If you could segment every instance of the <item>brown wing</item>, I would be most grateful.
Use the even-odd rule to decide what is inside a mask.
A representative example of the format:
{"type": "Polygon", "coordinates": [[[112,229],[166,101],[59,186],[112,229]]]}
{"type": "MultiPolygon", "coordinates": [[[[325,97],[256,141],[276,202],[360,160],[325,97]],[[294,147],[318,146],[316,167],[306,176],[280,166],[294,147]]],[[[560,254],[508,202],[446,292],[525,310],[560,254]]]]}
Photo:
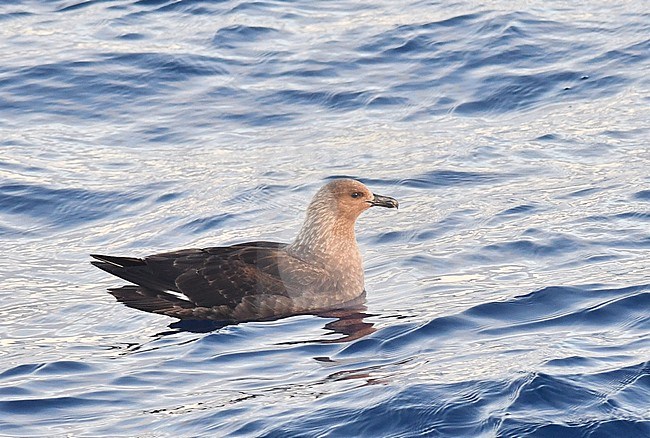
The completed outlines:
{"type": "Polygon", "coordinates": [[[292,290],[307,287],[325,276],[323,272],[287,255],[284,250],[285,244],[270,242],[253,242],[234,246],[184,250],[154,255],[141,259],[93,255],[103,262],[94,262],[95,265],[115,275],[153,291],[170,291],[184,294],[195,306],[207,307],[226,306],[234,309],[246,296],[275,295],[289,297],[292,290]]]}

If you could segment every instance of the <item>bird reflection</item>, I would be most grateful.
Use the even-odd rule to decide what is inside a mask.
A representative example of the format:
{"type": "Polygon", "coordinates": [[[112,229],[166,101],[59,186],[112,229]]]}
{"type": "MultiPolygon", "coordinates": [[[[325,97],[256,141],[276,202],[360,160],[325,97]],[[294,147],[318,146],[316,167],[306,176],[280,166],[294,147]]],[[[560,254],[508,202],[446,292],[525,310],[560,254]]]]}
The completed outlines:
{"type": "Polygon", "coordinates": [[[373,323],[364,320],[364,319],[375,315],[365,314],[366,306],[361,306],[355,309],[333,311],[322,314],[318,316],[330,318],[336,318],[335,320],[325,324],[324,328],[336,334],[344,335],[342,337],[334,339],[320,340],[312,341],[322,343],[341,343],[350,342],[362,338],[371,334],[376,331],[373,323]]]}
{"type": "MultiPolygon", "coordinates": [[[[350,342],[364,337],[376,331],[373,323],[364,319],[374,316],[366,312],[366,306],[358,306],[354,308],[334,310],[316,314],[314,316],[330,319],[335,319],[324,324],[323,328],[329,332],[327,336],[335,335],[339,336],[333,339],[328,337],[297,341],[281,342],[277,344],[326,343],[341,343],[350,342]]],[[[183,332],[194,333],[208,333],[217,332],[225,327],[237,325],[240,323],[231,323],[206,320],[178,320],[168,326],[169,330],[158,333],[155,337],[161,337],[183,332]]]]}

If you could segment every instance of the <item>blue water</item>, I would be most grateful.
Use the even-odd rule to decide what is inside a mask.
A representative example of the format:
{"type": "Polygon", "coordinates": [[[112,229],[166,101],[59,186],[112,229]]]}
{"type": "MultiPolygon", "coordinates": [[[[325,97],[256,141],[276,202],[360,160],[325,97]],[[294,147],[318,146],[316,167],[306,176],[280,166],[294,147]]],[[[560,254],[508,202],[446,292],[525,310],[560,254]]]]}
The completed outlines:
{"type": "Polygon", "coordinates": [[[640,437],[650,436],[650,23],[646,2],[427,2],[135,0],[9,1],[0,4],[0,324],[0,436],[107,436],[640,437]],[[178,324],[173,319],[131,310],[114,301],[105,289],[124,284],[89,265],[89,252],[138,256],[175,249],[228,244],[250,240],[291,241],[301,222],[305,204],[324,181],[343,175],[359,178],[377,192],[400,199],[400,211],[370,210],[356,227],[366,266],[367,310],[353,315],[305,316],[222,327],[178,324]]]}

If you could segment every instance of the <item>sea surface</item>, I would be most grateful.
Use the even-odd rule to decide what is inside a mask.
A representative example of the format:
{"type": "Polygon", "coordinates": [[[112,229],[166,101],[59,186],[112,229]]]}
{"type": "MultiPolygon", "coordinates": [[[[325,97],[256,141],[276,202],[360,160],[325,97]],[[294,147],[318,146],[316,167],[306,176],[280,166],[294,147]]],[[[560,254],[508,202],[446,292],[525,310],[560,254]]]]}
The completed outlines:
{"type": "Polygon", "coordinates": [[[0,8],[0,437],[198,437],[650,437],[650,16],[648,2],[566,1],[138,0],[8,0],[0,8]],[[365,261],[367,309],[341,316],[301,316],[221,327],[188,323],[123,307],[105,290],[125,283],[89,265],[89,253],[137,256],[183,248],[223,245],[260,239],[288,242],[295,236],[310,198],[321,185],[338,176],[359,178],[375,192],[400,199],[400,210],[371,209],[357,221],[357,235],[365,261]]]}

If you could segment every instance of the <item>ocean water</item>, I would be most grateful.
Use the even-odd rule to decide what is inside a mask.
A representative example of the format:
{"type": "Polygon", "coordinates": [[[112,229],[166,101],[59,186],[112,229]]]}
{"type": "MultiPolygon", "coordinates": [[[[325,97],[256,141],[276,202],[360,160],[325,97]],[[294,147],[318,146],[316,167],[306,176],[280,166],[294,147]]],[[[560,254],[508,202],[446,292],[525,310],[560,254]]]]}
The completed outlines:
{"type": "Polygon", "coordinates": [[[460,1],[125,0],[9,1],[0,3],[0,409],[0,436],[13,436],[524,437],[649,437],[650,428],[650,16],[646,2],[460,1]],[[357,233],[366,266],[367,309],[354,315],[305,316],[219,327],[175,323],[174,319],[127,309],[105,291],[122,283],[89,265],[89,252],[136,256],[175,249],[221,245],[260,239],[290,242],[301,223],[306,202],[323,183],[338,176],[357,177],[377,192],[400,199],[400,211],[372,209],[358,220],[357,233]]]}

